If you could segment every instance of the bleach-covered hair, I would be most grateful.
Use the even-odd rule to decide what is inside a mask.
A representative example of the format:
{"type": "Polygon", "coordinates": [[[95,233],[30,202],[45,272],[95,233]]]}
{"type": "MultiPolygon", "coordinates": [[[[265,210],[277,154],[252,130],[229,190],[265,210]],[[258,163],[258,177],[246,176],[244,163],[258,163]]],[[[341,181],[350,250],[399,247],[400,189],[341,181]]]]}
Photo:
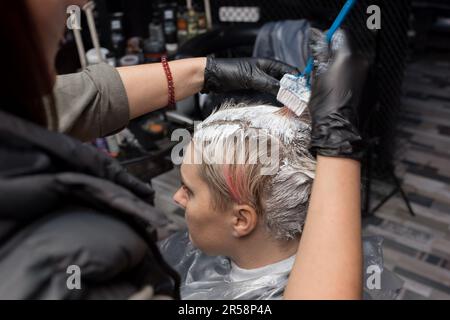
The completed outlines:
{"type": "Polygon", "coordinates": [[[232,203],[249,204],[263,220],[268,231],[276,240],[292,240],[300,235],[304,226],[313,181],[315,174],[316,161],[308,150],[310,144],[311,128],[308,112],[304,113],[301,118],[288,109],[267,105],[248,105],[244,103],[236,104],[228,103],[221,107],[196,127],[193,140],[194,149],[200,150],[202,158],[199,171],[201,177],[205,180],[211,191],[215,208],[226,210],[232,203]],[[270,157],[273,168],[267,173],[267,162],[261,160],[270,157]],[[256,140],[267,144],[267,148],[261,148],[259,144],[251,143],[256,140]],[[223,161],[225,159],[233,161],[223,161]]]}

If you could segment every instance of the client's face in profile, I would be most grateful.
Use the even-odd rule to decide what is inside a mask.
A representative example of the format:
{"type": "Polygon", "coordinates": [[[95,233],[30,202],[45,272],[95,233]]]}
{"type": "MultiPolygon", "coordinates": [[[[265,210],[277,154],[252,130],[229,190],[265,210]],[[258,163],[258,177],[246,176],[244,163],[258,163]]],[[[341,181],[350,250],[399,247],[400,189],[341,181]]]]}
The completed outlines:
{"type": "MultiPolygon", "coordinates": [[[[185,215],[189,231],[190,238],[193,244],[204,252],[211,255],[225,255],[230,239],[230,221],[231,212],[219,210],[213,204],[213,198],[207,183],[203,180],[199,174],[199,164],[194,164],[182,163],[181,170],[182,185],[173,198],[175,202],[185,209],[185,215]]],[[[190,158],[191,154],[192,148],[188,147],[186,151],[185,159],[190,158]]]]}

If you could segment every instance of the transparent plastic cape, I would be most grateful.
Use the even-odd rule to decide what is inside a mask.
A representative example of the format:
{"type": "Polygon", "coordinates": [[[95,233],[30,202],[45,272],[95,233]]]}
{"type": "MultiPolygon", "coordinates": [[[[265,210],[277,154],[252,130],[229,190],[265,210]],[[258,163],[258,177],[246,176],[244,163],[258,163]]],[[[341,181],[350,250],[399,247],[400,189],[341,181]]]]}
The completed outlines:
{"type": "MultiPolygon", "coordinates": [[[[180,231],[159,243],[161,252],[168,263],[179,272],[182,280],[181,291],[181,298],[187,300],[196,299],[200,300],[239,299],[254,300],[281,299],[289,276],[288,272],[271,274],[255,279],[237,282],[230,281],[231,264],[228,258],[219,256],[214,257],[208,256],[193,246],[189,239],[187,231],[180,231]]],[[[403,285],[403,281],[393,273],[383,267],[382,237],[363,237],[364,261],[364,299],[395,299],[403,285]]]]}

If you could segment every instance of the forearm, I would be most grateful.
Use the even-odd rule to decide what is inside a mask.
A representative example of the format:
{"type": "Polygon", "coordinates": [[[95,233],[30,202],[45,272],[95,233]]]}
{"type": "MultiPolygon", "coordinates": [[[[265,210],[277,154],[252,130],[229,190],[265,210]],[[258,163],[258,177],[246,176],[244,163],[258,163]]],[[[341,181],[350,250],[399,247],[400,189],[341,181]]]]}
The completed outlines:
{"type": "Polygon", "coordinates": [[[307,217],[298,252],[296,261],[292,270],[284,295],[285,299],[359,299],[362,295],[362,254],[360,208],[360,163],[349,159],[325,157],[318,156],[316,175],[314,183],[307,217]]]}
{"type": "MultiPolygon", "coordinates": [[[[130,110],[130,119],[132,119],[158,109],[167,105],[168,101],[168,85],[165,73],[161,63],[157,63],[128,67],[122,67],[117,69],[124,85],[128,98],[130,110]]],[[[169,63],[174,83],[176,100],[178,101],[197,93],[202,89],[204,81],[204,72],[206,64],[206,58],[194,58],[192,59],[185,59],[174,61],[169,63]]]]}

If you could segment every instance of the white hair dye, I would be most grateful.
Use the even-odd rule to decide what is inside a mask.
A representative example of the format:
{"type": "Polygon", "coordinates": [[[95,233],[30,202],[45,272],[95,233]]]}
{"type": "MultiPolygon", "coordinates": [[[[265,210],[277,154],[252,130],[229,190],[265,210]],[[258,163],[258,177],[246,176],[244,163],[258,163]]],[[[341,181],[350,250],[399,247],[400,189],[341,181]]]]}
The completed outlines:
{"type": "Polygon", "coordinates": [[[245,164],[254,164],[259,161],[262,165],[260,175],[264,168],[270,168],[270,179],[264,187],[265,195],[262,200],[264,208],[263,216],[269,232],[277,239],[290,240],[301,234],[305,220],[312,184],[315,174],[315,160],[308,150],[310,142],[311,127],[309,123],[293,114],[284,114],[279,112],[280,108],[268,105],[249,106],[245,104],[229,104],[222,107],[197,126],[194,135],[194,147],[201,145],[203,160],[216,164],[233,163],[237,158],[245,164]],[[263,140],[269,140],[270,152],[264,149],[263,145],[268,145],[263,140]],[[265,167],[268,160],[272,166],[265,167]],[[255,151],[255,145],[262,148],[255,151]],[[249,150],[243,151],[246,146],[249,150]],[[233,137],[238,137],[237,142],[233,137]]]}

